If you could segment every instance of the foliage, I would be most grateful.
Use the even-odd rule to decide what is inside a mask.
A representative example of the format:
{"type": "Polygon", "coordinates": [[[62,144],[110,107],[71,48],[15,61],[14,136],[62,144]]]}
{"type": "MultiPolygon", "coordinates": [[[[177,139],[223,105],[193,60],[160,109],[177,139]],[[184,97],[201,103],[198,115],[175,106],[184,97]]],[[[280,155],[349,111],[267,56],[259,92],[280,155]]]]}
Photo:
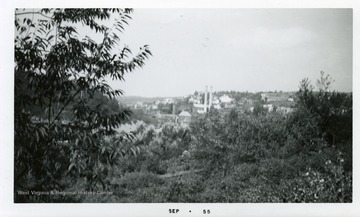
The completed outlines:
{"type": "Polygon", "coordinates": [[[138,131],[138,143],[143,151],[128,165],[138,165],[135,174],[139,179],[131,182],[139,183],[131,187],[131,191],[118,197],[120,201],[133,202],[172,202],[215,203],[224,202],[228,203],[265,202],[300,202],[304,203],[325,202],[352,202],[352,126],[352,94],[329,92],[331,78],[322,73],[317,86],[322,88],[316,92],[307,79],[303,80],[300,84],[300,88],[296,95],[296,102],[293,112],[286,114],[272,112],[244,113],[240,110],[235,108],[227,112],[222,112],[213,108],[207,113],[203,115],[192,116],[192,120],[188,129],[179,127],[173,124],[167,124],[156,130],[149,127],[140,127],[138,131]],[[155,174],[162,178],[163,182],[156,184],[155,174]],[[330,135],[335,128],[335,140],[330,135]],[[187,156],[186,160],[181,152],[186,150],[187,156]],[[147,181],[141,182],[143,176],[147,181]],[[152,175],[146,175],[150,171],[152,175]]]}
{"type": "Polygon", "coordinates": [[[222,170],[225,174],[233,165],[241,163],[251,163],[258,162],[265,157],[273,154],[277,154],[276,148],[284,142],[285,137],[284,119],[280,116],[276,114],[270,114],[270,116],[263,116],[241,115],[234,109],[227,115],[222,118],[218,112],[213,110],[206,116],[192,123],[192,132],[194,137],[193,141],[194,153],[194,157],[199,160],[199,164],[206,162],[208,169],[212,171],[222,170]]]}
{"type": "MultiPolygon", "coordinates": [[[[130,114],[129,110],[118,108],[111,99],[122,94],[122,90],[113,90],[107,83],[106,78],[124,80],[124,74],[143,66],[150,53],[148,46],[144,46],[137,55],[132,56],[131,51],[128,47],[119,48],[119,34],[123,32],[125,26],[131,18],[132,9],[61,9],[21,10],[17,9],[15,13],[15,162],[15,191],[29,189],[46,191],[56,189],[64,189],[71,183],[84,176],[88,183],[87,188],[91,189],[99,187],[105,188],[109,187],[106,178],[110,170],[117,162],[117,158],[135,150],[130,147],[126,148],[119,146],[124,140],[131,138],[131,135],[118,136],[110,141],[105,136],[110,137],[115,134],[115,128],[122,124],[130,114]],[[88,35],[82,38],[80,29],[96,34],[101,40],[97,42],[88,35]],[[104,21],[111,20],[116,16],[112,27],[107,27],[104,21]],[[95,103],[106,102],[105,105],[95,103]]],[[[21,200],[15,197],[16,202],[21,200]]]]}
{"type": "Polygon", "coordinates": [[[159,120],[157,119],[155,115],[152,116],[146,113],[145,113],[143,109],[133,109],[132,111],[132,115],[130,119],[130,121],[134,122],[135,121],[142,121],[146,123],[147,124],[151,124],[155,126],[159,124],[159,120]]]}
{"type": "Polygon", "coordinates": [[[316,93],[307,79],[302,81],[298,93],[294,112],[286,115],[275,113],[259,112],[254,115],[242,113],[234,109],[226,114],[220,114],[217,110],[212,110],[204,116],[194,120],[191,124],[192,139],[191,144],[191,150],[196,166],[204,169],[204,175],[207,179],[206,186],[201,195],[202,201],[207,202],[345,202],[351,202],[352,194],[351,150],[352,144],[352,98],[351,94],[328,92],[331,78],[322,73],[317,85],[322,88],[316,93]],[[303,174],[314,174],[314,176],[308,176],[303,174]]]}
{"type": "MultiPolygon", "coordinates": [[[[15,190],[29,189],[46,191],[76,188],[91,190],[100,188],[113,191],[114,195],[103,197],[76,197],[71,199],[61,196],[51,198],[52,202],[226,202],[352,202],[352,94],[331,92],[332,77],[321,72],[316,91],[307,79],[303,80],[296,95],[294,111],[288,114],[269,112],[263,107],[260,94],[237,94],[233,92],[226,93],[239,100],[245,96],[255,100],[254,113],[245,113],[236,108],[223,112],[212,108],[204,115],[193,116],[189,128],[172,123],[163,123],[157,130],[153,125],[155,120],[149,119],[134,132],[121,134],[116,133],[115,129],[123,123],[139,119],[146,120],[146,114],[136,110],[133,119],[128,118],[131,113],[128,109],[118,105],[113,99],[123,92],[111,89],[106,82],[107,77],[123,80],[124,74],[143,66],[145,59],[151,54],[147,46],[143,47],[138,55],[132,56],[128,47],[115,51],[120,40],[117,34],[123,31],[132,10],[126,9],[44,9],[37,12],[16,11],[15,71],[15,190]],[[103,37],[98,43],[88,36],[82,38],[78,32],[79,24],[103,37]],[[103,20],[112,20],[111,15],[119,15],[113,27],[104,27],[103,20]],[[32,14],[33,18],[28,18],[25,14],[32,14]]],[[[48,202],[50,198],[42,196],[22,197],[16,195],[15,202],[48,202]]],[[[165,113],[172,113],[172,108],[159,104],[160,109],[165,113]]],[[[186,107],[185,102],[176,105],[186,107]]]]}
{"type": "Polygon", "coordinates": [[[162,191],[159,192],[159,188],[164,184],[164,181],[156,175],[148,172],[135,172],[133,173],[127,173],[121,178],[116,183],[118,187],[115,193],[119,198],[120,202],[162,202],[163,198],[162,191]]]}
{"type": "MultiPolygon", "coordinates": [[[[317,130],[312,130],[320,137],[326,140],[328,146],[336,146],[337,149],[343,152],[347,155],[345,163],[347,170],[351,170],[351,166],[352,152],[352,93],[348,93],[330,92],[330,87],[332,79],[328,74],[326,77],[322,71],[321,76],[317,83],[319,90],[315,92],[309,81],[305,79],[301,82],[299,91],[297,94],[297,108],[295,112],[301,119],[305,118],[309,120],[304,123],[311,123],[312,128],[317,128],[317,130]]],[[[312,135],[308,137],[313,137],[312,135]]]]}
{"type": "Polygon", "coordinates": [[[263,115],[268,112],[268,109],[264,108],[262,103],[260,102],[256,102],[258,103],[255,103],[253,111],[253,114],[257,116],[259,115],[263,115]]]}
{"type": "Polygon", "coordinates": [[[335,164],[330,160],[326,161],[323,172],[318,171],[311,168],[309,168],[298,177],[296,179],[288,180],[284,181],[283,185],[286,187],[283,190],[283,202],[335,202],[333,201],[341,202],[352,202],[352,179],[350,174],[344,170],[344,159],[338,156],[337,161],[335,164]]]}
{"type": "Polygon", "coordinates": [[[175,170],[179,168],[183,168],[185,163],[179,158],[182,154],[189,146],[190,136],[188,130],[184,128],[170,124],[165,124],[157,133],[151,125],[144,124],[139,126],[135,132],[136,136],[135,140],[130,143],[141,150],[137,156],[126,156],[122,159],[120,159],[121,168],[119,169],[120,173],[133,172],[141,172],[139,171],[149,172],[161,175],[175,170]]]}
{"type": "MultiPolygon", "coordinates": [[[[140,127],[137,131],[137,144],[143,151],[135,158],[126,157],[124,163],[135,170],[124,170],[125,176],[120,178],[126,180],[133,174],[136,178],[130,179],[125,183],[136,183],[119,188],[117,201],[128,202],[174,202],[239,203],[254,202],[258,203],[269,202],[303,202],[307,203],[320,202],[352,202],[352,158],[351,152],[352,142],[351,138],[352,132],[351,124],[352,99],[350,94],[324,92],[323,90],[314,91],[307,79],[301,82],[300,89],[297,93],[296,103],[293,112],[286,114],[274,112],[244,113],[234,108],[227,112],[212,109],[204,115],[193,116],[189,128],[184,128],[171,124],[165,124],[158,130],[145,125],[140,127]],[[327,137],[329,130],[338,127],[337,123],[344,123],[343,134],[338,133],[335,141],[327,137]],[[340,107],[342,111],[326,113],[327,109],[331,111],[338,111],[340,107]],[[335,125],[331,126],[323,126],[324,122],[335,125]],[[186,159],[182,153],[186,150],[186,159]]],[[[328,85],[328,78],[319,80],[328,85]]]]}
{"type": "Polygon", "coordinates": [[[297,95],[298,101],[297,100],[298,110],[306,110],[310,112],[317,121],[325,139],[332,145],[336,143],[348,142],[352,140],[352,94],[334,92],[330,92],[330,82],[331,78],[327,75],[324,79],[324,73],[321,73],[321,78],[317,81],[317,85],[319,88],[319,92],[314,92],[313,89],[308,80],[304,79],[301,83],[300,89],[297,95]]]}
{"type": "Polygon", "coordinates": [[[168,192],[166,196],[166,201],[169,202],[185,202],[189,203],[202,202],[201,197],[201,193],[204,187],[203,183],[203,179],[201,176],[194,174],[186,176],[177,178],[177,179],[170,181],[169,187],[168,188],[168,192]]]}

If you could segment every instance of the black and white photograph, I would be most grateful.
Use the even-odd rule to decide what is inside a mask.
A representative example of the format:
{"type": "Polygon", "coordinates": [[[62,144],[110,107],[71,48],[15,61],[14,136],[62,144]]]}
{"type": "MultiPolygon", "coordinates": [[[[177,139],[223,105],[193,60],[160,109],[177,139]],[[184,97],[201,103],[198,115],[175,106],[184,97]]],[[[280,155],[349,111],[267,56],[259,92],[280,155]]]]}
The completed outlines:
{"type": "Polygon", "coordinates": [[[354,201],[354,145],[353,93],[354,11],[351,7],[303,8],[212,8],[71,7],[55,8],[15,7],[13,11],[13,59],[13,87],[12,134],[13,144],[10,157],[13,167],[11,179],[12,205],[58,204],[116,204],[140,206],[144,204],[163,204],[163,215],[179,214],[189,216],[228,216],[211,205],[262,204],[266,205],[297,204],[344,204],[352,205],[354,201]],[[190,203],[193,208],[183,208],[190,203]],[[206,204],[194,209],[197,204],[206,204]]]}

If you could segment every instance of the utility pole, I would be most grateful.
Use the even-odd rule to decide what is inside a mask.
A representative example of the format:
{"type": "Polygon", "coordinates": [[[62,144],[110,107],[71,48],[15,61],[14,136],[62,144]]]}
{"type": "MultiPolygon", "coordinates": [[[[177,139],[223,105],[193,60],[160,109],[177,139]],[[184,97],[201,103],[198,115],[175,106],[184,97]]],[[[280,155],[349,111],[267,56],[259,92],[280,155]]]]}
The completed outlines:
{"type": "Polygon", "coordinates": [[[212,94],[212,86],[210,86],[210,90],[209,99],[209,111],[212,105],[212,97],[213,99],[212,94]]]}
{"type": "Polygon", "coordinates": [[[204,107],[204,111],[206,114],[207,110],[207,97],[208,87],[206,84],[205,88],[205,92],[204,107]]]}

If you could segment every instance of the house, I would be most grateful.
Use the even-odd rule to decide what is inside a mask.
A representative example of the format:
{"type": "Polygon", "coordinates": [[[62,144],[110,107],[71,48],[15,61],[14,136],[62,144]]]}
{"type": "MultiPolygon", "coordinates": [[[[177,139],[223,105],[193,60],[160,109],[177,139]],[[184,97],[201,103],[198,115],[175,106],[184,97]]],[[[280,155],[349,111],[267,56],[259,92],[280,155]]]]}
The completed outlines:
{"type": "Polygon", "coordinates": [[[230,96],[224,94],[224,95],[219,98],[220,102],[223,103],[230,103],[234,100],[233,99],[229,97],[230,96]]]}
{"type": "Polygon", "coordinates": [[[187,111],[183,111],[177,116],[179,117],[179,121],[183,123],[189,123],[191,120],[191,114],[187,111]]]}
{"type": "Polygon", "coordinates": [[[269,111],[267,112],[272,112],[274,110],[274,106],[271,104],[267,104],[263,105],[263,108],[265,108],[269,111]]]}
{"type": "Polygon", "coordinates": [[[191,114],[187,111],[182,111],[179,115],[179,117],[191,117],[191,114]]]}
{"type": "Polygon", "coordinates": [[[190,103],[196,104],[200,104],[201,102],[201,97],[195,96],[191,96],[188,101],[190,103]]]}
{"type": "Polygon", "coordinates": [[[281,92],[276,92],[274,93],[262,93],[261,95],[261,99],[265,102],[276,102],[285,101],[289,101],[289,94],[288,94],[281,92]]]}
{"type": "Polygon", "coordinates": [[[217,105],[221,104],[220,103],[220,100],[216,97],[214,96],[212,100],[212,104],[217,105]]]}
{"type": "Polygon", "coordinates": [[[221,106],[219,104],[215,104],[214,107],[216,109],[221,109],[221,106]]]}
{"type": "Polygon", "coordinates": [[[205,105],[203,104],[193,104],[194,108],[194,112],[195,110],[196,112],[201,114],[206,112],[204,110],[205,105]]]}
{"type": "Polygon", "coordinates": [[[134,106],[135,109],[142,108],[143,106],[143,102],[136,102],[136,104],[134,106]]]}
{"type": "Polygon", "coordinates": [[[174,99],[170,98],[166,98],[162,100],[162,103],[167,104],[172,104],[176,101],[174,99]]]}
{"type": "Polygon", "coordinates": [[[285,107],[279,107],[278,109],[277,107],[277,112],[284,114],[289,114],[287,113],[293,112],[293,108],[285,107]]]}

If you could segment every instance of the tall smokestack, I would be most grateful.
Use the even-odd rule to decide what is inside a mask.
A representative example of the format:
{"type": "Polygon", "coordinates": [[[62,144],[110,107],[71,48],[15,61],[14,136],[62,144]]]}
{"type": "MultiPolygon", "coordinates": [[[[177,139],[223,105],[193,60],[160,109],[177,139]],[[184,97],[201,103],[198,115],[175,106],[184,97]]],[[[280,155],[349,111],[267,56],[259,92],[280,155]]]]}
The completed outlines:
{"type": "Polygon", "coordinates": [[[210,86],[210,90],[209,101],[209,110],[211,108],[212,104],[212,97],[213,99],[212,94],[212,86],[210,86]]]}
{"type": "Polygon", "coordinates": [[[206,84],[205,88],[205,92],[204,107],[204,112],[207,112],[207,96],[208,88],[206,84]]]}

